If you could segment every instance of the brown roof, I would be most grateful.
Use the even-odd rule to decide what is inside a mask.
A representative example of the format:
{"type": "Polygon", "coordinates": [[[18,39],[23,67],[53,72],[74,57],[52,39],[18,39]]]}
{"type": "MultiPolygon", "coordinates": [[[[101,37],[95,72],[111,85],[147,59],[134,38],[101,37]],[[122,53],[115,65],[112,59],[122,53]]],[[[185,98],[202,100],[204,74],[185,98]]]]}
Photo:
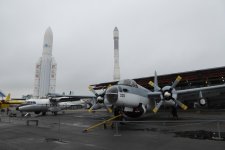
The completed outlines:
{"type": "MultiPolygon", "coordinates": [[[[225,66],[221,67],[213,68],[198,70],[183,72],[174,73],[170,74],[160,75],[158,77],[159,86],[163,86],[172,84],[172,83],[176,78],[179,74],[182,78],[182,79],[178,87],[183,88],[181,87],[192,86],[206,86],[206,84],[212,84],[210,85],[220,84],[224,82],[225,74],[225,66]]],[[[140,85],[146,88],[151,89],[152,89],[148,84],[149,81],[154,81],[154,76],[148,76],[150,77],[145,77],[133,79],[134,80],[140,85]]],[[[94,86],[94,89],[99,89],[107,87],[109,85],[113,85],[117,83],[117,81],[110,81],[110,82],[95,84],[91,85],[94,86]]]]}

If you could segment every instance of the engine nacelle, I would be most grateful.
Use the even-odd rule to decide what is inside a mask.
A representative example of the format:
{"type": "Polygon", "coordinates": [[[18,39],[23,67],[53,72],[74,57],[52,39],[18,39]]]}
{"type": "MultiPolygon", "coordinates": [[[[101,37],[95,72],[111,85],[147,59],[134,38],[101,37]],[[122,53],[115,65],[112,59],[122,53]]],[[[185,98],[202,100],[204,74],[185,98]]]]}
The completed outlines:
{"type": "Polygon", "coordinates": [[[199,96],[198,105],[201,107],[205,107],[207,104],[207,100],[203,98],[203,95],[201,91],[199,92],[199,96]]]}
{"type": "Polygon", "coordinates": [[[199,106],[203,107],[207,105],[207,103],[206,99],[202,98],[201,99],[200,98],[198,102],[199,106]]]}

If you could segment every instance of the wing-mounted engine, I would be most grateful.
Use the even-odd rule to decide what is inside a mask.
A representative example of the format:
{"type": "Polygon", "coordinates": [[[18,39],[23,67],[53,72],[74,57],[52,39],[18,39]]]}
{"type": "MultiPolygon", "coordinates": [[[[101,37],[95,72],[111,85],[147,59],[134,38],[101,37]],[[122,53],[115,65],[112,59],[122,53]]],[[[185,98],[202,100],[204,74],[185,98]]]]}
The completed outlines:
{"type": "Polygon", "coordinates": [[[50,103],[50,108],[49,106],[48,110],[56,115],[58,114],[56,113],[62,110],[59,106],[58,103],[61,102],[62,99],[66,99],[69,97],[54,97],[56,98],[51,98],[49,99],[50,103]]]}
{"type": "Polygon", "coordinates": [[[89,85],[89,90],[95,95],[97,100],[93,102],[95,103],[93,105],[89,110],[90,113],[92,110],[100,109],[102,106],[106,108],[109,113],[113,112],[112,111],[111,108],[110,108],[106,105],[104,101],[106,100],[104,99],[107,88],[111,87],[111,85],[110,85],[100,94],[99,94],[90,86],[89,85]]]}
{"type": "Polygon", "coordinates": [[[207,105],[207,101],[203,96],[201,90],[199,93],[199,98],[198,103],[200,107],[206,107],[207,105]]]}
{"type": "Polygon", "coordinates": [[[175,106],[176,104],[182,108],[182,109],[186,110],[188,107],[179,100],[177,98],[177,92],[175,88],[179,82],[180,82],[182,78],[179,75],[170,87],[169,85],[162,87],[164,88],[160,88],[158,85],[157,73],[155,72],[154,82],[150,81],[149,84],[154,88],[154,92],[152,92],[148,95],[151,96],[149,97],[158,95],[160,97],[160,101],[157,104],[152,111],[155,113],[157,113],[157,112],[162,105],[165,104],[169,106],[175,106]]]}
{"type": "Polygon", "coordinates": [[[56,106],[51,106],[50,108],[49,106],[49,111],[50,111],[56,115],[57,113],[57,112],[61,111],[61,108],[56,106]]]}
{"type": "Polygon", "coordinates": [[[47,109],[50,111],[54,113],[55,112],[57,112],[61,110],[61,109],[58,105],[58,103],[54,102],[53,102],[49,105],[51,106],[47,109]]]}
{"type": "Polygon", "coordinates": [[[137,118],[145,114],[146,113],[146,109],[144,105],[140,104],[138,105],[140,106],[133,108],[125,107],[123,112],[124,112],[125,115],[132,118],[137,118]]]}
{"type": "Polygon", "coordinates": [[[198,102],[200,106],[204,107],[208,104],[207,103],[206,99],[203,98],[198,100],[200,101],[198,102]]]}

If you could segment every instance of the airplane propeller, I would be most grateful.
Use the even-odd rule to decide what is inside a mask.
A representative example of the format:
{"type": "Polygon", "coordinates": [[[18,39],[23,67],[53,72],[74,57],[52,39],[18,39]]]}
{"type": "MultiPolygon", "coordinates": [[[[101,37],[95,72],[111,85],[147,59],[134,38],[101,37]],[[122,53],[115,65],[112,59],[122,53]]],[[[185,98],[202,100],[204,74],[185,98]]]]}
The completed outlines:
{"type": "Polygon", "coordinates": [[[106,108],[109,113],[113,112],[112,111],[112,109],[107,106],[104,102],[104,96],[108,87],[112,86],[110,85],[100,94],[99,94],[94,90],[92,86],[90,86],[88,87],[91,92],[95,95],[97,99],[93,105],[93,106],[87,111],[92,112],[92,110],[100,107],[99,103],[100,104],[103,104],[105,108],[106,108]]]}
{"type": "Polygon", "coordinates": [[[152,95],[158,94],[160,95],[160,99],[161,99],[159,103],[157,104],[153,110],[154,113],[158,113],[157,112],[160,108],[165,100],[166,101],[172,100],[183,109],[186,110],[187,108],[187,106],[178,100],[177,99],[177,93],[175,89],[175,88],[179,82],[180,82],[182,78],[179,75],[171,86],[166,86],[162,88],[161,89],[158,85],[157,75],[155,71],[154,84],[151,80],[149,83],[153,88],[154,86],[154,92],[152,92],[152,95]]]}

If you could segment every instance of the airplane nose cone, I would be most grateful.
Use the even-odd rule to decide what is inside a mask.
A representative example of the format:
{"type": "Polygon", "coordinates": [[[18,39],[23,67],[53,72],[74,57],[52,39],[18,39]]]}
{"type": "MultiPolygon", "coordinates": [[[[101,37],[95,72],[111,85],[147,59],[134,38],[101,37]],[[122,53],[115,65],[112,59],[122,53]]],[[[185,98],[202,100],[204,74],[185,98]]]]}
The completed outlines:
{"type": "Polygon", "coordinates": [[[164,94],[165,97],[170,97],[171,95],[172,94],[166,91],[164,94]]]}
{"type": "Polygon", "coordinates": [[[19,111],[29,111],[30,110],[30,106],[28,105],[20,105],[22,106],[18,106],[17,109],[19,111]]]}
{"type": "Polygon", "coordinates": [[[109,103],[114,104],[117,102],[118,98],[118,91],[117,87],[109,87],[111,88],[107,89],[106,94],[106,99],[107,99],[109,103]]]}
{"type": "Polygon", "coordinates": [[[19,106],[15,109],[18,111],[23,111],[22,107],[24,106],[19,106]]]}

